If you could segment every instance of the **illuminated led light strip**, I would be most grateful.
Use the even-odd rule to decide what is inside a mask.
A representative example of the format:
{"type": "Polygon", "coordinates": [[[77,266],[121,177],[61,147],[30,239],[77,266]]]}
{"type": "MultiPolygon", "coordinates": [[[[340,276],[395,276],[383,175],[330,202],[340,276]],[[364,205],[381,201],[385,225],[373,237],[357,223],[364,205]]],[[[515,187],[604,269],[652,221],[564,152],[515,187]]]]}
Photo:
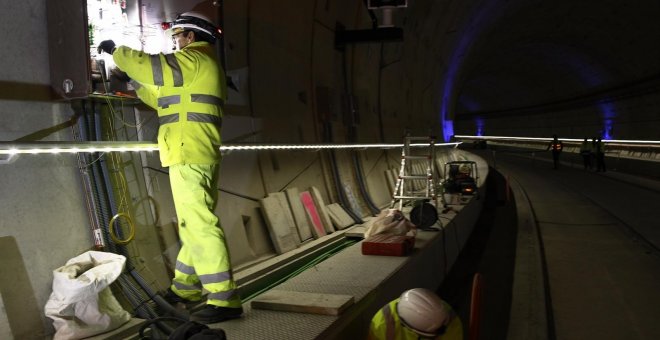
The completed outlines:
{"type": "MultiPolygon", "coordinates": [[[[129,152],[158,151],[157,143],[143,142],[37,142],[25,143],[7,142],[0,142],[0,155],[35,154],[85,153],[108,152],[129,152]]],[[[320,144],[318,145],[310,144],[308,145],[225,145],[220,147],[221,151],[267,150],[308,150],[331,149],[365,149],[376,148],[380,149],[399,148],[403,147],[403,144],[320,144]]],[[[438,143],[434,146],[449,146],[456,147],[463,142],[456,142],[452,143],[438,143]]],[[[416,143],[410,145],[414,147],[428,147],[429,144],[416,143]]]]}
{"type": "MultiPolygon", "coordinates": [[[[550,141],[554,139],[552,138],[523,137],[490,136],[480,136],[458,135],[453,136],[459,139],[487,140],[500,140],[523,141],[550,141]]],[[[660,141],[640,140],[602,140],[603,143],[630,144],[634,145],[641,144],[646,144],[656,146],[660,146],[660,141]]],[[[584,139],[558,138],[560,141],[577,142],[582,142],[584,139]]],[[[592,140],[589,137],[588,140],[592,140]]]]}

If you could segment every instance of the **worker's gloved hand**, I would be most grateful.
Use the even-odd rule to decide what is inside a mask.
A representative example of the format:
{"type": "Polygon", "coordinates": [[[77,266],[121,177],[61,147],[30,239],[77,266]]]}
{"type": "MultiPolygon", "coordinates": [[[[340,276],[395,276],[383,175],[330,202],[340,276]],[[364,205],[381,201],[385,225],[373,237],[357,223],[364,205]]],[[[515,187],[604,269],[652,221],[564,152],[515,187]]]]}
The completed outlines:
{"type": "Polygon", "coordinates": [[[128,82],[132,79],[126,73],[117,68],[113,68],[112,70],[111,68],[111,74],[119,80],[123,82],[128,82]]]}
{"type": "Polygon", "coordinates": [[[116,46],[113,40],[105,40],[101,42],[98,47],[98,53],[100,54],[102,51],[108,53],[108,54],[112,54],[114,51],[116,47],[116,46]]]}

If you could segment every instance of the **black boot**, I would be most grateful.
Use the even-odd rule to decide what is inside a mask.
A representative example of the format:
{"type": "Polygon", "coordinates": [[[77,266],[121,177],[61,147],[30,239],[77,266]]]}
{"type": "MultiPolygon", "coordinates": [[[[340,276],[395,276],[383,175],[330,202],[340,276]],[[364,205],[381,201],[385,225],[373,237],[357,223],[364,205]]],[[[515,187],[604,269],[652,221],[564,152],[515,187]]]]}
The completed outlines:
{"type": "Polygon", "coordinates": [[[201,301],[194,301],[188,300],[178,295],[173,291],[169,287],[164,294],[161,294],[166,301],[174,307],[178,307],[182,306],[186,309],[190,310],[196,305],[201,303],[201,301]]]}
{"type": "Polygon", "coordinates": [[[192,321],[196,321],[205,324],[217,323],[223,321],[230,319],[238,318],[242,315],[243,311],[242,307],[234,308],[216,306],[207,304],[200,310],[191,314],[190,319],[192,321]]]}

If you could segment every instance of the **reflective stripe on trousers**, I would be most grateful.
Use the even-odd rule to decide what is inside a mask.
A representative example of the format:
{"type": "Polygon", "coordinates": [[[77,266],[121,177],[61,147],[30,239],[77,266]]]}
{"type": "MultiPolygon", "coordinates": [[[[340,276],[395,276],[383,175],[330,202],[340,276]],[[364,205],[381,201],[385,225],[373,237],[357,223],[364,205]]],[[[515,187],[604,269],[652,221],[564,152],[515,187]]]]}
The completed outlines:
{"type": "Polygon", "coordinates": [[[219,220],[214,211],[217,202],[218,194],[217,185],[219,177],[219,165],[178,164],[170,166],[170,179],[175,207],[179,223],[179,234],[182,242],[182,246],[177,258],[175,274],[171,288],[182,297],[194,301],[201,299],[202,287],[209,292],[207,299],[208,304],[227,307],[239,307],[241,303],[237,288],[232,276],[230,259],[223,231],[220,227],[219,220]]]}
{"type": "MultiPolygon", "coordinates": [[[[187,121],[196,122],[207,123],[211,123],[216,125],[221,128],[222,124],[222,118],[218,116],[204,113],[189,112],[185,115],[187,115],[187,121]]],[[[180,121],[180,115],[176,113],[159,117],[159,124],[161,125],[178,122],[180,121]]]]}

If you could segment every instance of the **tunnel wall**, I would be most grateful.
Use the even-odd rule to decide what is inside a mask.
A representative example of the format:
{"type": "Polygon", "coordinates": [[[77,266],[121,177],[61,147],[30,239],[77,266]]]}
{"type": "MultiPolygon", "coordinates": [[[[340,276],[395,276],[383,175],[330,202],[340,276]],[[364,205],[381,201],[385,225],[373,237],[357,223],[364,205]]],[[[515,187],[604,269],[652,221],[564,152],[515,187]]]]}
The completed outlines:
{"type": "MultiPolygon", "coordinates": [[[[401,143],[404,133],[440,135],[434,90],[437,85],[426,66],[441,73],[442,66],[431,63],[432,57],[419,64],[426,46],[404,50],[401,43],[370,43],[335,48],[335,31],[339,24],[349,30],[371,28],[371,20],[362,3],[348,0],[306,2],[302,5],[297,1],[260,1],[225,2],[226,72],[240,87],[227,103],[223,140],[227,143],[319,143],[378,142],[401,143]]],[[[0,237],[16,244],[15,253],[4,257],[26,272],[19,283],[9,279],[2,287],[2,311],[0,321],[2,332],[11,331],[19,337],[39,337],[53,332],[50,321],[43,316],[43,307],[51,291],[52,270],[62,265],[70,258],[92,247],[93,243],[75,156],[40,155],[19,157],[6,164],[0,164],[3,174],[0,179],[3,186],[0,237]],[[33,307],[23,308],[11,296],[22,296],[33,307]]],[[[0,51],[0,60],[7,66],[0,69],[0,138],[5,141],[72,140],[70,128],[65,124],[75,115],[69,103],[56,101],[51,97],[45,0],[28,0],[7,5],[0,15],[0,26],[7,32],[16,32],[7,37],[7,48],[0,51]]],[[[272,245],[266,235],[257,200],[269,193],[293,186],[304,187],[314,184],[328,203],[337,201],[336,185],[331,172],[331,163],[327,153],[295,152],[230,153],[226,155],[222,167],[219,213],[229,239],[234,262],[240,266],[272,256],[272,245]]],[[[163,254],[174,257],[177,248],[171,246],[176,225],[166,170],[160,168],[157,154],[148,154],[144,161],[126,156],[132,174],[144,173],[144,177],[130,183],[132,210],[145,212],[152,200],[158,203],[156,216],[141,215],[137,220],[136,239],[160,248],[158,239],[165,243],[165,250],[142,250],[143,275],[152,280],[155,289],[163,289],[166,283],[163,254]]],[[[385,159],[385,168],[398,166],[398,151],[388,158],[381,153],[360,152],[369,190],[377,207],[386,206],[390,200],[381,162],[385,159]]],[[[357,193],[352,166],[340,166],[339,178],[357,193]]],[[[154,140],[154,126],[141,126],[144,140],[154,140]]],[[[359,200],[358,215],[370,214],[364,201],[359,200]]],[[[351,162],[351,154],[338,154],[339,162],[351,162]]],[[[403,25],[403,13],[395,13],[396,24],[403,25]]],[[[138,141],[137,133],[128,131],[125,137],[138,141]]],[[[141,117],[153,120],[153,112],[143,111],[141,117]]],[[[405,39],[425,30],[417,27],[405,39]]],[[[124,117],[131,116],[132,109],[124,108],[124,117]]],[[[451,14],[436,8],[445,18],[451,14]]]]}
{"type": "MultiPolygon", "coordinates": [[[[371,28],[371,19],[361,1],[224,1],[226,71],[238,87],[227,102],[223,139],[225,143],[353,143],[378,142],[401,143],[404,134],[441,136],[440,106],[443,101],[454,101],[441,95],[445,77],[466,55],[451,59],[462,33],[479,29],[477,22],[471,22],[470,12],[484,3],[479,1],[442,2],[430,1],[411,1],[409,21],[401,12],[395,12],[395,24],[404,28],[404,42],[375,42],[336,48],[335,32],[340,25],[347,29],[371,28]]],[[[70,258],[93,246],[75,155],[26,155],[0,161],[2,193],[0,200],[0,235],[3,264],[22,275],[6,276],[0,283],[0,338],[39,338],[53,333],[50,320],[44,318],[42,309],[51,291],[52,271],[70,258]]],[[[0,26],[5,33],[5,46],[0,53],[0,139],[4,141],[72,141],[69,123],[74,114],[69,104],[51,98],[45,0],[9,1],[0,13],[0,26]]],[[[222,168],[220,203],[218,211],[231,242],[229,246],[237,266],[246,266],[272,256],[272,246],[265,234],[258,199],[292,185],[302,188],[314,184],[328,203],[338,200],[329,154],[297,151],[293,152],[226,153],[222,168]]],[[[144,161],[130,158],[133,174],[145,173],[131,184],[133,209],[144,211],[145,195],[159,203],[158,217],[142,220],[137,237],[153,244],[159,230],[174,233],[175,223],[166,171],[160,168],[157,154],[149,154],[144,161]]],[[[591,134],[602,125],[602,114],[586,109],[543,116],[499,117],[487,122],[486,133],[497,134],[577,135],[591,134]]],[[[618,100],[613,133],[618,137],[657,138],[657,93],[618,100]]],[[[384,170],[398,166],[398,152],[359,152],[369,191],[378,208],[389,204],[389,190],[384,170]]],[[[162,249],[142,252],[146,268],[160,268],[151,275],[158,290],[165,286],[162,249]]],[[[352,166],[340,166],[339,178],[355,192],[352,166]]],[[[474,129],[473,123],[457,121],[456,133],[468,133],[474,129]]],[[[356,209],[362,216],[369,213],[364,201],[359,201],[356,209]]],[[[341,164],[351,161],[350,154],[337,154],[341,164]]],[[[154,140],[152,134],[145,133],[144,140],[154,140]]],[[[128,133],[126,138],[138,139],[135,133],[128,133]]],[[[176,250],[169,247],[165,252],[175,254],[176,250]]]]}
{"type": "MultiPolygon", "coordinates": [[[[658,123],[658,105],[660,101],[660,92],[656,91],[648,93],[642,93],[631,98],[613,98],[607,102],[607,106],[602,105],[586,106],[556,110],[550,109],[541,113],[513,114],[501,114],[485,115],[481,118],[483,135],[498,136],[525,136],[545,137],[550,138],[555,133],[561,138],[599,138],[607,130],[610,139],[656,140],[660,139],[660,132],[656,127],[658,123]]],[[[455,126],[457,134],[476,135],[477,131],[476,120],[457,120],[455,126]]]]}

